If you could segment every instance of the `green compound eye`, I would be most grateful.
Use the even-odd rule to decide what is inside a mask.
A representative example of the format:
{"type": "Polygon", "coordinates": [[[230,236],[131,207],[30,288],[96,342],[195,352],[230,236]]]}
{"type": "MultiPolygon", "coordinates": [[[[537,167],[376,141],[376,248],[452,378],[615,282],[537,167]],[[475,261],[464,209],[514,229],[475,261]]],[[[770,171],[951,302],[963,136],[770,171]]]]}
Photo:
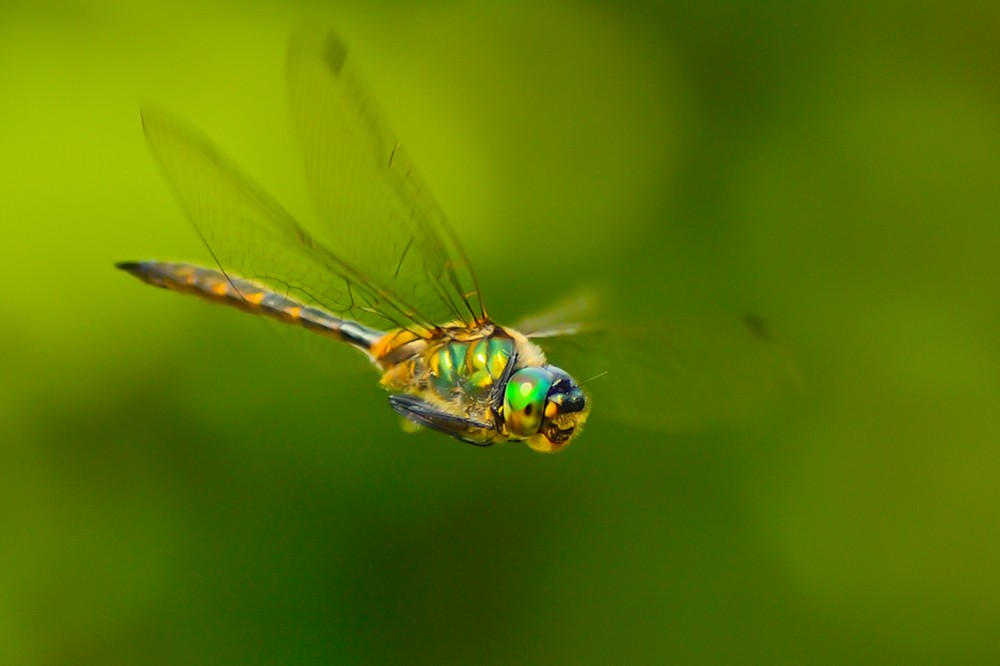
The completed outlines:
{"type": "Polygon", "coordinates": [[[541,425],[544,415],[545,400],[553,379],[550,374],[538,368],[529,368],[520,369],[512,375],[506,386],[504,402],[504,417],[511,432],[516,436],[527,437],[536,433],[541,425]]]}

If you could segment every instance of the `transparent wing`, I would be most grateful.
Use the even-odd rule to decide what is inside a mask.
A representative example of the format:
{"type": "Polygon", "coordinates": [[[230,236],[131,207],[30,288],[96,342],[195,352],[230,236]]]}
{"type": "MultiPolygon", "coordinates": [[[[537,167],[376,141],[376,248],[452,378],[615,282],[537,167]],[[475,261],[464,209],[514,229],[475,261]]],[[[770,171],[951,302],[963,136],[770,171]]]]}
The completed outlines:
{"type": "Polygon", "coordinates": [[[162,112],[144,107],[142,114],[144,131],[150,149],[187,213],[223,271],[260,282],[278,291],[285,291],[299,300],[379,328],[394,326],[408,328],[423,336],[432,324],[421,319],[404,300],[342,260],[312,237],[276,202],[220,153],[203,135],[162,112]]]}
{"type": "Polygon", "coordinates": [[[759,320],[751,317],[677,315],[634,324],[580,322],[562,326],[549,325],[545,328],[522,330],[545,350],[549,362],[571,373],[593,397],[594,408],[627,422],[675,431],[697,430],[718,423],[744,419],[767,412],[798,386],[798,378],[788,350],[774,340],[759,320]]]}
{"type": "Polygon", "coordinates": [[[379,111],[340,38],[330,31],[304,27],[293,36],[288,52],[288,76],[292,116],[305,156],[307,180],[334,247],[351,258],[352,265],[404,301],[416,319],[435,325],[457,320],[469,325],[487,318],[478,285],[464,252],[438,206],[411,163],[406,151],[379,111]]]}
{"type": "Polygon", "coordinates": [[[594,328],[593,323],[603,307],[603,292],[595,288],[588,288],[579,291],[553,304],[545,310],[525,316],[514,328],[527,336],[535,339],[568,336],[582,334],[594,328]]]}

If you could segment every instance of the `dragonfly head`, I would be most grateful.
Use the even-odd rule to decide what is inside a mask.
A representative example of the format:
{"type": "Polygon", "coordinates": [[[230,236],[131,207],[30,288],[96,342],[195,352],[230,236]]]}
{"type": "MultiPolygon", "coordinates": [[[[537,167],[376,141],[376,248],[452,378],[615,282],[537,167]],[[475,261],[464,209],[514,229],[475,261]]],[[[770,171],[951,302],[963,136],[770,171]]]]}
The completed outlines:
{"type": "Polygon", "coordinates": [[[507,383],[504,400],[504,419],[511,433],[516,437],[524,439],[532,449],[542,452],[554,452],[564,448],[579,431],[589,412],[590,404],[589,398],[570,375],[558,367],[546,365],[539,367],[526,367],[516,371],[507,383]]]}

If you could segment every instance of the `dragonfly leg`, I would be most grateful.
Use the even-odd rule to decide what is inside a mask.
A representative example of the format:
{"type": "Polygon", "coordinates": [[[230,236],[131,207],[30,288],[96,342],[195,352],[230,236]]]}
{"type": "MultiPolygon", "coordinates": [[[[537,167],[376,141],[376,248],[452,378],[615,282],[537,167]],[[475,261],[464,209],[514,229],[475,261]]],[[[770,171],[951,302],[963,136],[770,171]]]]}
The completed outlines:
{"type": "Polygon", "coordinates": [[[398,413],[407,419],[419,425],[451,436],[459,440],[476,446],[485,447],[493,444],[487,433],[494,429],[489,425],[439,410],[426,401],[413,395],[403,394],[389,395],[390,406],[398,413]]]}

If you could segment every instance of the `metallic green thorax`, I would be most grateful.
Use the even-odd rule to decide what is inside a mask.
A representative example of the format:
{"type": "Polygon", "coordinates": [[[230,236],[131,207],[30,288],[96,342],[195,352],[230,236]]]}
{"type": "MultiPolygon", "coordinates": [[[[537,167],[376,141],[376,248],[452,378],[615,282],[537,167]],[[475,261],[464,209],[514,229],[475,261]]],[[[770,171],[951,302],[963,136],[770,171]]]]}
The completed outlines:
{"type": "Polygon", "coordinates": [[[489,390],[497,379],[501,377],[507,364],[513,353],[514,340],[504,337],[491,337],[468,342],[450,342],[435,350],[430,358],[431,381],[436,391],[443,397],[448,397],[457,392],[473,395],[483,394],[489,390]]]}

